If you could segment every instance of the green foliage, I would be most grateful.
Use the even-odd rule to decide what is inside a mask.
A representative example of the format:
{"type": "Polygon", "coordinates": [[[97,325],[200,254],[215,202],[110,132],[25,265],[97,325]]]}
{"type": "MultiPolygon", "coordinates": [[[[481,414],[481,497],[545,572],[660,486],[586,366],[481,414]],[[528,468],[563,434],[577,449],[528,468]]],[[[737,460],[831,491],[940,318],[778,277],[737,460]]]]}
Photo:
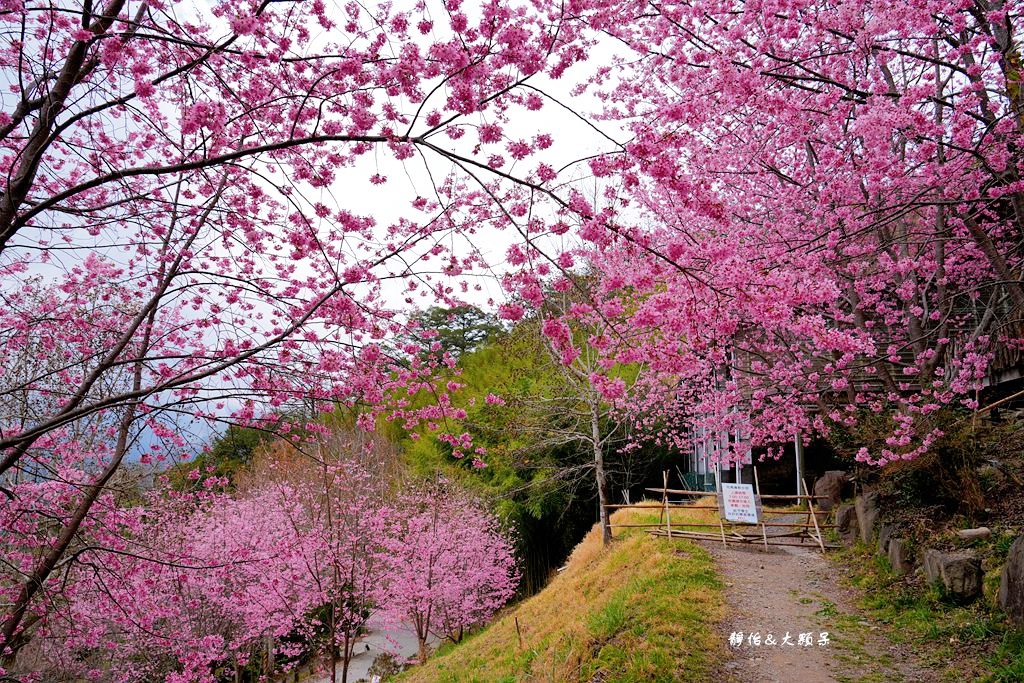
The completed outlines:
{"type": "Polygon", "coordinates": [[[386,652],[382,652],[376,656],[368,670],[367,675],[372,679],[373,676],[380,676],[382,681],[387,681],[398,675],[404,669],[395,656],[386,652]]]}
{"type": "Polygon", "coordinates": [[[822,606],[816,613],[816,615],[824,617],[836,617],[839,613],[836,605],[833,602],[826,600],[821,601],[822,606]]]}
{"type": "MultiPolygon", "coordinates": [[[[456,397],[468,415],[459,425],[451,421],[441,427],[450,432],[470,431],[476,445],[487,449],[485,469],[475,469],[469,459],[457,460],[451,457],[451,448],[422,430],[418,439],[405,438],[402,442],[406,462],[413,476],[430,476],[440,471],[495,502],[496,510],[509,526],[517,529],[517,553],[523,564],[523,591],[530,594],[546,582],[552,559],[559,562],[593,521],[593,511],[588,501],[594,493],[585,485],[573,489],[559,474],[565,466],[581,464],[574,449],[562,447],[536,448],[531,434],[522,428],[526,419],[524,406],[525,396],[552,397],[557,387],[548,359],[539,339],[519,328],[460,358],[458,382],[466,385],[456,397]],[[489,404],[486,397],[492,393],[501,397],[505,405],[489,404]]],[[[412,400],[429,400],[424,396],[412,400]]]]}
{"type": "Polygon", "coordinates": [[[493,313],[487,313],[476,307],[468,304],[456,307],[448,308],[434,306],[412,317],[412,321],[418,324],[418,329],[398,339],[398,345],[411,345],[427,351],[435,341],[440,346],[439,353],[449,353],[456,358],[476,349],[494,338],[504,330],[498,318],[493,313]]]}
{"type": "MultiPolygon", "coordinates": [[[[523,572],[522,593],[531,594],[546,582],[549,574],[596,519],[596,487],[592,470],[593,456],[588,443],[572,436],[583,424],[589,436],[589,417],[581,418],[581,414],[589,415],[584,388],[570,383],[545,345],[536,319],[526,319],[507,332],[487,334],[489,341],[460,356],[456,381],[465,385],[455,396],[457,407],[466,411],[464,420],[447,419],[440,427],[450,433],[469,432],[475,446],[486,448],[485,469],[474,468],[471,458],[452,459],[452,448],[421,429],[412,439],[391,425],[386,428],[400,441],[408,469],[414,476],[431,477],[439,471],[493,502],[500,517],[517,529],[516,541],[523,572]],[[501,398],[503,405],[492,404],[486,399],[490,393],[501,398]]],[[[671,456],[666,449],[644,448],[630,454],[629,459],[616,455],[613,441],[605,454],[612,490],[641,480],[671,456]]],[[[602,435],[618,427],[606,413],[601,420],[602,435]]],[[[420,406],[434,397],[419,394],[410,400],[420,406]]],[[[621,373],[636,372],[628,368],[619,368],[621,373]]]]}
{"type": "Polygon", "coordinates": [[[1001,562],[1006,560],[1009,554],[1010,548],[1016,540],[1017,536],[1010,534],[1001,534],[994,537],[993,544],[993,548],[994,552],[1001,562]]]}
{"type": "Polygon", "coordinates": [[[171,483],[177,490],[191,487],[194,483],[189,477],[189,473],[197,469],[204,475],[225,476],[232,482],[236,475],[249,465],[257,448],[267,441],[268,435],[264,431],[230,425],[225,432],[214,439],[209,449],[197,456],[193,461],[180,463],[169,469],[167,473],[171,483]]]}
{"type": "Polygon", "coordinates": [[[601,608],[593,613],[588,618],[588,628],[591,635],[598,641],[607,641],[622,629],[626,621],[626,611],[625,604],[628,593],[635,590],[635,586],[628,586],[601,608]]]}

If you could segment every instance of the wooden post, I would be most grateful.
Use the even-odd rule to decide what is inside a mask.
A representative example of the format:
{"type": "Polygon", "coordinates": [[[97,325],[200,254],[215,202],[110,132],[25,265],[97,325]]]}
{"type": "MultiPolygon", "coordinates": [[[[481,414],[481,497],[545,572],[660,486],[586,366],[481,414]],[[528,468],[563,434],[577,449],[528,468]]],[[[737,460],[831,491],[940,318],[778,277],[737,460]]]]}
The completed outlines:
{"type": "MultiPolygon", "coordinates": [[[[664,523],[664,518],[666,510],[666,499],[668,494],[667,490],[667,486],[663,484],[663,488],[659,491],[662,493],[661,509],[659,512],[659,525],[664,523]]],[[[651,488],[650,491],[655,492],[659,490],[651,488]]]]}
{"type": "Polygon", "coordinates": [[[668,498],[668,472],[666,469],[663,473],[663,484],[664,488],[663,499],[663,508],[666,525],[666,531],[669,538],[672,536],[670,514],[668,498]]]}
{"type": "Polygon", "coordinates": [[[807,493],[806,489],[806,485],[803,480],[804,476],[804,456],[801,433],[796,432],[794,436],[795,459],[796,469],[796,492],[798,496],[802,493],[807,493]],[[802,485],[803,491],[800,490],[802,485]]]}
{"type": "MultiPolygon", "coordinates": [[[[806,486],[806,481],[804,481],[804,487],[806,490],[808,505],[809,516],[812,515],[814,516],[816,522],[816,514],[813,510],[813,504],[814,496],[813,492],[816,484],[817,478],[812,480],[812,487],[808,490],[806,486]]],[[[810,517],[807,521],[810,522],[810,517]]]]}
{"type": "Polygon", "coordinates": [[[722,507],[719,502],[723,494],[719,486],[719,489],[716,494],[716,513],[718,517],[722,542],[724,547],[727,547],[727,544],[722,517],[722,507]]]}
{"type": "MultiPolygon", "coordinates": [[[[823,554],[825,553],[825,549],[819,526],[818,525],[813,506],[813,497],[808,497],[808,504],[812,521],[813,519],[817,540],[823,554]]],[[[804,481],[803,483],[806,491],[806,485],[804,481]]]]}
{"type": "MultiPolygon", "coordinates": [[[[768,552],[768,546],[766,530],[763,510],[762,512],[761,527],[764,546],[764,551],[768,552]]],[[[754,466],[753,469],[755,484],[755,489],[759,501],[760,499],[760,494],[758,474],[756,466],[754,466]]]]}

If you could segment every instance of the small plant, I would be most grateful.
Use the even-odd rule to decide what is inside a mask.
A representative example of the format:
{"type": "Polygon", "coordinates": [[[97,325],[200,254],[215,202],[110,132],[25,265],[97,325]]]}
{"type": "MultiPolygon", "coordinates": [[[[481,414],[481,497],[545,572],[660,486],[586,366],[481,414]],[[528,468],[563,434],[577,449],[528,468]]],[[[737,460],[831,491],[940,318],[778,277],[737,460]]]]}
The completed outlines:
{"type": "Polygon", "coordinates": [[[1009,553],[1009,550],[1017,537],[1016,535],[1006,534],[1001,534],[995,538],[993,546],[994,552],[999,561],[1004,562],[1009,553]]]}
{"type": "Polygon", "coordinates": [[[367,675],[372,679],[373,676],[380,676],[381,680],[385,681],[401,672],[404,668],[393,654],[386,652],[382,652],[376,656],[373,662],[367,671],[367,675]]]}
{"type": "Polygon", "coordinates": [[[986,640],[993,635],[998,632],[998,627],[991,617],[984,615],[979,615],[977,619],[972,620],[963,625],[960,629],[959,637],[961,641],[970,642],[981,642],[986,640]]]}
{"type": "Polygon", "coordinates": [[[816,615],[824,617],[835,617],[839,615],[839,612],[835,603],[827,600],[823,600],[821,609],[816,612],[816,615]]]}

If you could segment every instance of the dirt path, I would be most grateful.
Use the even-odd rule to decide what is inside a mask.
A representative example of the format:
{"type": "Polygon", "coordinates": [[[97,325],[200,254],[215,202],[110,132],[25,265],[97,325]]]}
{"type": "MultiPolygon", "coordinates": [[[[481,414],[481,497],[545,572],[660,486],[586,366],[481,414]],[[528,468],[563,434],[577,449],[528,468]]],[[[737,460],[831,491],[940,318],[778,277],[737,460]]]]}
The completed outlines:
{"type": "Polygon", "coordinates": [[[844,683],[858,681],[927,682],[939,680],[938,675],[920,667],[909,648],[891,642],[855,608],[852,592],[836,580],[842,569],[810,547],[772,547],[768,553],[754,548],[702,543],[715,557],[719,572],[725,582],[728,615],[722,634],[733,656],[723,664],[720,679],[740,683],[844,683]],[[801,633],[805,641],[809,637],[812,645],[801,644],[801,633]],[[767,645],[769,633],[776,643],[767,645]],[[743,640],[737,645],[737,637],[741,632],[743,640]]]}

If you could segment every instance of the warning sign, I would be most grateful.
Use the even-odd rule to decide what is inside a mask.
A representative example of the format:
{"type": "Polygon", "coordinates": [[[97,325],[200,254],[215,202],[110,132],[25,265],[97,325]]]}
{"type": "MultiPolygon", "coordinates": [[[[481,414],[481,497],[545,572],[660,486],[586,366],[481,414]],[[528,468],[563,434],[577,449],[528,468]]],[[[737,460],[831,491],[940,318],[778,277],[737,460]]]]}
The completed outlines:
{"type": "Polygon", "coordinates": [[[753,485],[748,484],[722,483],[722,495],[721,508],[723,516],[727,521],[742,523],[757,524],[760,520],[760,507],[754,493],[753,485]]]}

